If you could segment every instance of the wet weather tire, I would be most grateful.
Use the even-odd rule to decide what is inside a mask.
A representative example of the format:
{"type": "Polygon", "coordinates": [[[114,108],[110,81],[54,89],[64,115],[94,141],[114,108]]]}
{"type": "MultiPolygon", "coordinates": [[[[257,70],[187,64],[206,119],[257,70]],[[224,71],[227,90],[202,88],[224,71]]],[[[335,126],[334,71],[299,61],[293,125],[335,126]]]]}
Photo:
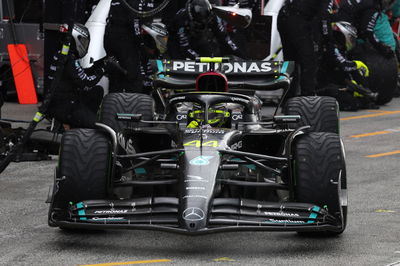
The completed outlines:
{"type": "Polygon", "coordinates": [[[295,155],[294,167],[295,177],[295,197],[298,202],[314,204],[322,208],[325,206],[330,214],[334,215],[342,224],[341,230],[333,232],[301,233],[304,234],[310,234],[337,235],[341,233],[345,230],[347,219],[347,188],[344,155],[340,138],[337,134],[324,132],[314,132],[300,136],[296,142],[294,155],[295,155]]]}
{"type": "Polygon", "coordinates": [[[370,74],[368,80],[368,88],[374,92],[378,92],[378,98],[376,103],[382,105],[387,103],[391,101],[394,95],[395,90],[397,86],[398,73],[397,66],[397,60],[395,56],[390,58],[386,58],[374,49],[367,47],[357,47],[352,56],[355,60],[359,60],[364,62],[368,66],[370,74]]]}
{"type": "Polygon", "coordinates": [[[117,121],[116,116],[117,113],[138,114],[142,114],[142,120],[146,120],[149,121],[153,120],[154,110],[155,112],[155,106],[153,98],[149,95],[137,93],[110,93],[104,97],[100,110],[100,122],[105,124],[109,126],[115,130],[115,131],[119,131],[127,127],[127,122],[121,121],[117,121]]]}
{"type": "Polygon", "coordinates": [[[109,163],[111,152],[111,146],[106,135],[97,130],[91,129],[74,129],[65,132],[62,139],[59,160],[53,203],[53,207],[65,210],[68,206],[69,202],[76,203],[85,200],[104,199],[106,196],[107,186],[106,182],[110,164],[109,163]]]}
{"type": "Polygon", "coordinates": [[[301,115],[301,121],[291,126],[292,128],[296,128],[307,125],[310,125],[311,127],[310,131],[315,132],[326,132],[339,133],[339,112],[338,105],[336,99],[332,97],[322,96],[309,96],[305,97],[295,97],[288,99],[288,100],[283,111],[285,115],[301,115]]]}

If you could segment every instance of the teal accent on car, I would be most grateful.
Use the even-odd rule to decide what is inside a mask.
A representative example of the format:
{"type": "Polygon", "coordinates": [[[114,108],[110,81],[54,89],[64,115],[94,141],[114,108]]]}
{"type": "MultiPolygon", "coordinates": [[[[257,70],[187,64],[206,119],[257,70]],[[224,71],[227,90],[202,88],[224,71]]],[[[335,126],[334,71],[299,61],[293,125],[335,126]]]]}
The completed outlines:
{"type": "MultiPolygon", "coordinates": [[[[311,208],[312,212],[309,216],[309,218],[315,219],[316,217],[317,219],[318,214],[319,213],[316,213],[320,211],[320,207],[316,206],[315,205],[312,209],[311,208]]],[[[308,220],[307,222],[308,224],[313,223],[315,223],[315,220],[308,220]]]]}
{"type": "Polygon", "coordinates": [[[286,73],[289,63],[290,62],[285,61],[282,65],[281,72],[282,73],[286,73]]]}
{"type": "MultiPolygon", "coordinates": [[[[163,73],[164,72],[163,65],[162,61],[160,60],[156,60],[157,64],[157,66],[159,73],[163,73]]],[[[160,74],[159,77],[160,78],[165,78],[165,75],[164,74],[160,74]]]]}
{"type": "MultiPolygon", "coordinates": [[[[79,216],[83,216],[87,215],[85,213],[84,206],[82,202],[80,202],[76,204],[76,207],[81,210],[78,210],[78,214],[79,216]]],[[[87,218],[85,217],[80,217],[80,220],[87,220],[87,218]]]]}
{"type": "Polygon", "coordinates": [[[256,170],[256,165],[252,164],[248,164],[244,166],[248,167],[247,168],[252,170],[256,170]]]}
{"type": "Polygon", "coordinates": [[[136,175],[137,174],[146,174],[147,173],[145,169],[143,168],[136,168],[134,170],[136,175]]]}
{"type": "MultiPolygon", "coordinates": [[[[289,62],[285,61],[284,61],[282,65],[280,73],[286,73],[287,69],[289,65],[289,62]]],[[[277,79],[280,80],[284,78],[284,76],[281,76],[277,79]]]]}
{"type": "MultiPolygon", "coordinates": [[[[256,170],[256,165],[252,164],[247,164],[243,166],[247,167],[248,169],[255,170],[256,170]]],[[[239,161],[242,159],[238,158],[233,158],[230,160],[235,161],[239,161]]]]}

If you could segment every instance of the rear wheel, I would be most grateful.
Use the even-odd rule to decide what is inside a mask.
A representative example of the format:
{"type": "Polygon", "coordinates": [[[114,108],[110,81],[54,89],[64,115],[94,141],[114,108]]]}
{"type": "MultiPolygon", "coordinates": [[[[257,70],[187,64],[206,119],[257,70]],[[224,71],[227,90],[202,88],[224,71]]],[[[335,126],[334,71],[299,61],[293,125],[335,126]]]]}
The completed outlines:
{"type": "MultiPolygon", "coordinates": [[[[124,155],[129,154],[134,154],[138,152],[143,151],[143,147],[147,147],[152,142],[149,136],[142,134],[141,137],[136,137],[127,136],[121,132],[124,128],[143,126],[151,126],[153,125],[137,122],[130,122],[118,121],[116,118],[117,113],[136,114],[142,114],[142,120],[148,121],[152,121],[155,111],[155,106],[153,98],[148,95],[137,93],[112,93],[107,95],[106,95],[100,108],[100,115],[99,120],[110,127],[117,132],[118,146],[118,154],[124,155]]],[[[128,159],[118,159],[116,167],[116,174],[113,178],[116,180],[122,178],[122,170],[132,166],[132,162],[128,159]]],[[[120,198],[126,198],[133,194],[133,190],[132,187],[121,187],[113,190],[120,198]]],[[[123,175],[126,180],[129,180],[133,178],[131,172],[128,172],[123,175]]],[[[140,168],[136,171],[146,172],[146,168],[140,168]]],[[[145,190],[142,187],[141,190],[145,190]]]]}
{"type": "Polygon", "coordinates": [[[339,231],[319,232],[306,232],[301,234],[322,235],[336,235],[340,234],[345,230],[347,219],[347,185],[343,146],[339,136],[337,134],[324,132],[314,132],[300,136],[296,142],[295,151],[295,161],[294,165],[295,177],[295,197],[298,202],[314,204],[322,208],[326,208],[330,214],[334,215],[341,223],[341,228],[339,231]]]}
{"type": "Polygon", "coordinates": [[[103,101],[100,108],[100,116],[99,121],[109,126],[118,132],[127,127],[127,122],[117,121],[116,116],[117,113],[142,114],[142,119],[149,121],[153,120],[153,116],[155,111],[155,106],[154,101],[152,97],[148,95],[137,93],[110,93],[104,97],[103,101]]]}
{"type": "Polygon", "coordinates": [[[332,97],[322,96],[309,96],[305,97],[296,97],[288,99],[288,100],[283,111],[285,115],[300,115],[301,117],[300,122],[290,125],[294,128],[296,128],[307,125],[310,125],[311,127],[310,131],[315,132],[330,132],[339,134],[339,110],[338,105],[336,99],[332,97]]]}
{"type": "MultiPolygon", "coordinates": [[[[106,135],[97,130],[91,129],[72,129],[64,133],[62,138],[60,148],[59,163],[57,170],[52,203],[50,207],[49,215],[53,215],[55,210],[57,214],[65,215],[68,207],[71,203],[75,204],[81,201],[86,200],[105,199],[107,195],[107,180],[110,164],[111,149],[109,141],[106,135]]],[[[49,217],[49,221],[59,218],[63,219],[64,217],[49,217]]]]}

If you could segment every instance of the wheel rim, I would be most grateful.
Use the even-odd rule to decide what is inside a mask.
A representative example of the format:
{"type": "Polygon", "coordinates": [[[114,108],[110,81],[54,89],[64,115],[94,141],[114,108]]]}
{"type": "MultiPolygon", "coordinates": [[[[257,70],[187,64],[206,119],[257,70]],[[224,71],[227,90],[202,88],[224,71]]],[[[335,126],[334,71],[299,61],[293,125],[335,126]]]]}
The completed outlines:
{"type": "Polygon", "coordinates": [[[345,225],[345,216],[344,212],[347,211],[348,203],[348,199],[347,184],[344,183],[342,177],[342,176],[344,170],[345,179],[347,174],[345,168],[344,161],[345,163],[345,153],[344,144],[341,138],[340,140],[341,146],[343,159],[343,163],[344,169],[341,169],[339,173],[338,182],[338,192],[340,209],[341,217],[342,228],[344,231],[345,225]]]}

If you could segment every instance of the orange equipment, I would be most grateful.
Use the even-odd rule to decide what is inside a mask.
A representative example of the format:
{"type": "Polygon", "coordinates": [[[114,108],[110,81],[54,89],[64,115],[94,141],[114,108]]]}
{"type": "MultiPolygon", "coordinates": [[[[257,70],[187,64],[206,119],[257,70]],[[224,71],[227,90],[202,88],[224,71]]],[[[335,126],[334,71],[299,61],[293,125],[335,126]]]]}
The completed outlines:
{"type": "Polygon", "coordinates": [[[28,55],[27,50],[25,44],[8,44],[8,51],[14,79],[16,90],[17,90],[18,100],[20,104],[37,104],[38,100],[37,99],[36,91],[34,83],[28,55]]]}

